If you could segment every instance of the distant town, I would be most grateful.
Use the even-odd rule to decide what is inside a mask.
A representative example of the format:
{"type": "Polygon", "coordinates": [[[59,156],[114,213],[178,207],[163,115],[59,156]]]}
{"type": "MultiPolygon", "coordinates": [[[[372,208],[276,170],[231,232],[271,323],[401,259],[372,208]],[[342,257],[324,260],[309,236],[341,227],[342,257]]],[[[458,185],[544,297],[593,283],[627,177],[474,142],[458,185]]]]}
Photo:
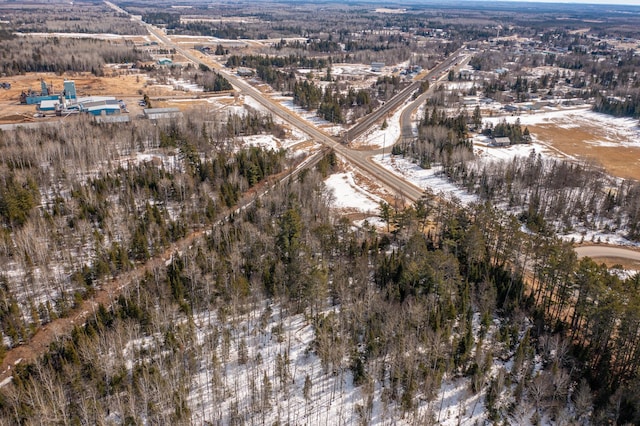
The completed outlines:
{"type": "Polygon", "coordinates": [[[640,415],[640,6],[518,2],[271,2],[26,1],[0,2],[0,424],[342,425],[568,425],[639,424],[640,415]]]}

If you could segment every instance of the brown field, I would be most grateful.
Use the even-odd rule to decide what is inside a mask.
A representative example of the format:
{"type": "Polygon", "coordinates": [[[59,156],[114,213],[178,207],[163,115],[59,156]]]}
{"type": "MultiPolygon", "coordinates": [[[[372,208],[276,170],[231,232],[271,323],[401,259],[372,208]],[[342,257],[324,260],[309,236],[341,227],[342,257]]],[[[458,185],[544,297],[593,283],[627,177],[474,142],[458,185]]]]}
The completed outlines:
{"type": "Polygon", "coordinates": [[[601,166],[611,174],[618,177],[640,180],[640,148],[630,147],[616,147],[598,146],[596,141],[608,139],[604,128],[594,126],[569,129],[558,127],[552,124],[542,124],[540,125],[528,125],[529,129],[534,136],[562,154],[580,158],[588,161],[592,161],[601,166]]]}
{"type": "MultiPolygon", "coordinates": [[[[111,70],[105,70],[111,76],[97,77],[89,73],[71,73],[60,76],[53,73],[32,73],[2,78],[1,81],[11,83],[12,87],[8,90],[0,89],[0,120],[1,124],[23,122],[31,118],[36,111],[35,105],[23,105],[19,103],[20,92],[32,89],[39,94],[40,90],[40,82],[43,78],[53,89],[53,93],[58,93],[63,89],[63,80],[71,80],[75,81],[78,96],[112,96],[125,99],[129,106],[129,109],[137,110],[134,100],[141,97],[142,93],[146,93],[151,97],[175,96],[177,92],[162,86],[146,86],[145,81],[145,75],[132,73],[126,74],[111,70]]],[[[155,101],[153,106],[160,106],[155,101]]],[[[178,93],[183,96],[187,94],[178,93]]]]}
{"type": "Polygon", "coordinates": [[[11,90],[0,90],[0,102],[3,104],[19,103],[19,99],[20,93],[24,90],[32,89],[38,93],[40,90],[40,80],[44,79],[47,84],[52,85],[55,94],[62,90],[64,80],[71,80],[75,81],[77,91],[79,96],[100,95],[110,95],[114,96],[123,95],[134,95],[138,94],[138,90],[143,88],[145,79],[142,75],[132,74],[125,75],[123,74],[106,77],[97,77],[89,73],[71,73],[60,76],[53,73],[31,73],[24,75],[20,75],[2,78],[2,80],[12,84],[11,90]]]}

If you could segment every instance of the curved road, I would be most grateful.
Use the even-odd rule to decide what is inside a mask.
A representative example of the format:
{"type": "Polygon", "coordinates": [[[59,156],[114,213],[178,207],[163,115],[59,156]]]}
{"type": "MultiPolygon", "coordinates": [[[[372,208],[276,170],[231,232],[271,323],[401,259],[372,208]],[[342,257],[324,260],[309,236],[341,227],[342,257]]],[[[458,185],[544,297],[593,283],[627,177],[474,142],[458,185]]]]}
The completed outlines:
{"type": "MultiPolygon", "coordinates": [[[[456,65],[460,62],[464,61],[465,57],[462,53],[466,48],[464,45],[453,53],[441,63],[437,65],[432,69],[421,79],[414,81],[382,106],[372,113],[363,118],[360,122],[346,131],[346,138],[347,142],[356,138],[367,130],[385,115],[389,113],[399,106],[413,93],[418,90],[423,81],[439,81],[446,77],[446,70],[456,65]]],[[[411,104],[412,111],[425,100],[427,94],[434,89],[431,87],[411,104]]]]}
{"type": "Polygon", "coordinates": [[[640,262],[640,251],[627,248],[610,246],[604,246],[595,245],[591,246],[581,246],[574,248],[579,258],[585,257],[598,258],[621,258],[640,262]]]}

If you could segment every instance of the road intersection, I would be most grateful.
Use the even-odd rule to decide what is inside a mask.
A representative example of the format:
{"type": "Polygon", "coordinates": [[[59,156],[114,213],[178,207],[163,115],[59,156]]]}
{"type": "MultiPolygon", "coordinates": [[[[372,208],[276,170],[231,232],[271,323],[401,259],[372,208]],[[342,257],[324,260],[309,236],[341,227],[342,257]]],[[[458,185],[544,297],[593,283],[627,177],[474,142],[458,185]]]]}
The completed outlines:
{"type": "MultiPolygon", "coordinates": [[[[139,22],[162,43],[173,49],[195,63],[215,67],[217,71],[226,77],[237,90],[253,98],[273,114],[306,133],[315,141],[333,150],[345,160],[378,183],[388,188],[397,195],[410,202],[415,202],[424,195],[424,190],[378,164],[371,161],[372,151],[367,152],[352,149],[342,143],[341,139],[328,134],[289,110],[279,103],[266,96],[243,79],[214,63],[205,61],[171,40],[162,30],[141,20],[141,17],[134,16],[112,3],[105,1],[105,3],[119,12],[128,15],[139,22]]],[[[424,80],[431,82],[430,87],[404,108],[401,117],[401,135],[399,140],[414,137],[412,121],[412,115],[417,108],[424,103],[427,97],[446,76],[448,71],[453,68],[458,68],[469,60],[463,46],[426,74],[423,80],[415,81],[380,108],[347,131],[347,140],[353,140],[395,109],[401,106],[420,86],[424,80]]],[[[576,248],[579,257],[586,256],[595,258],[618,257],[640,261],[640,252],[622,247],[591,246],[576,248]]]]}

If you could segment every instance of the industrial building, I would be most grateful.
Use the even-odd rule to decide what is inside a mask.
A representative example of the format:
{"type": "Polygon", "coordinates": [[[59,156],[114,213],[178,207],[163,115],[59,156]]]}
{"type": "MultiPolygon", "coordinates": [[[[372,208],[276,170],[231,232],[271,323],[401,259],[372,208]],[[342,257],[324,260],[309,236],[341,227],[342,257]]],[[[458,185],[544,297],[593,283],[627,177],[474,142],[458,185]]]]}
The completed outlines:
{"type": "Polygon", "coordinates": [[[115,100],[115,98],[103,99],[97,99],[97,97],[92,98],[90,97],[82,102],[78,102],[81,108],[80,109],[82,112],[86,112],[92,115],[111,115],[120,114],[122,109],[122,104],[115,100]]]}
{"type": "Polygon", "coordinates": [[[44,101],[58,101],[62,97],[68,100],[76,99],[76,95],[75,82],[66,80],[63,83],[63,92],[60,94],[54,94],[52,83],[48,85],[42,78],[41,83],[41,90],[39,94],[30,89],[27,92],[23,91],[20,96],[20,103],[31,105],[39,105],[44,101]]]}
{"type": "Polygon", "coordinates": [[[63,83],[63,94],[62,94],[65,99],[70,100],[76,99],[76,91],[75,82],[73,81],[65,80],[63,83]]]}
{"type": "Polygon", "coordinates": [[[50,86],[48,86],[42,80],[42,93],[45,95],[29,96],[25,97],[25,103],[32,103],[37,100],[37,109],[41,112],[55,112],[57,115],[64,116],[72,114],[87,113],[95,116],[116,115],[127,111],[126,106],[122,101],[117,101],[115,97],[111,96],[99,96],[77,97],[77,93],[74,81],[65,80],[63,84],[63,92],[57,95],[49,95],[50,86]]]}
{"type": "Polygon", "coordinates": [[[143,110],[145,118],[152,120],[162,119],[167,118],[172,118],[180,116],[182,114],[178,108],[147,108],[143,110]]]}
{"type": "Polygon", "coordinates": [[[54,98],[56,99],[49,99],[41,100],[38,106],[37,107],[38,110],[42,112],[51,112],[55,111],[57,106],[60,105],[60,101],[59,97],[54,98]]]}
{"type": "Polygon", "coordinates": [[[96,123],[105,124],[122,123],[126,123],[130,122],[130,116],[125,114],[118,114],[114,115],[97,115],[93,117],[96,123]]]}
{"type": "Polygon", "coordinates": [[[385,63],[383,62],[372,62],[371,65],[371,71],[376,72],[381,72],[384,67],[385,67],[385,63]]]}

